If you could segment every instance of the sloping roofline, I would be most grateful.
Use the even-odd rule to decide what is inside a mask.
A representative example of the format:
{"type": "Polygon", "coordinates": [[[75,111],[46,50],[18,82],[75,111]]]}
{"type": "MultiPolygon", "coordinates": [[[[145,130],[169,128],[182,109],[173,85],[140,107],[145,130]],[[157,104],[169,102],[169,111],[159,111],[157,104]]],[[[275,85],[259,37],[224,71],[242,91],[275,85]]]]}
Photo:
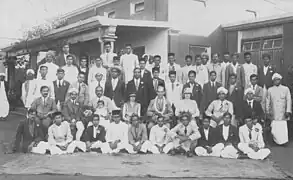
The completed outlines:
{"type": "Polygon", "coordinates": [[[292,22],[293,20],[293,13],[284,13],[284,14],[272,16],[260,18],[255,19],[246,21],[240,21],[238,22],[221,25],[224,30],[230,30],[243,29],[247,29],[251,28],[267,26],[272,25],[282,24],[285,22],[292,22]]]}

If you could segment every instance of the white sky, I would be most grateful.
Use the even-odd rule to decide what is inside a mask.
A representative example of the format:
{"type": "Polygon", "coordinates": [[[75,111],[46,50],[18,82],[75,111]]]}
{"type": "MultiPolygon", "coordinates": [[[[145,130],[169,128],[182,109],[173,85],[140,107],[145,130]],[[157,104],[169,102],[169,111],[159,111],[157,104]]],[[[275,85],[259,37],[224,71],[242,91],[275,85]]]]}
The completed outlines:
{"type": "MultiPolygon", "coordinates": [[[[175,22],[174,27],[180,27],[184,32],[196,34],[203,35],[209,34],[214,28],[221,24],[225,24],[231,22],[253,18],[253,15],[245,12],[245,9],[249,9],[257,11],[259,17],[267,16],[289,12],[293,12],[293,0],[268,0],[275,4],[268,3],[263,0],[207,0],[207,8],[204,8],[199,2],[190,2],[190,0],[170,0],[173,4],[175,1],[175,7],[179,9],[186,9],[183,11],[176,11],[169,17],[175,22]],[[194,17],[186,20],[181,19],[187,16],[194,17]]],[[[97,0],[0,0],[0,20],[1,24],[0,29],[0,48],[16,40],[3,39],[2,37],[14,38],[18,38],[22,36],[22,29],[25,29],[37,24],[41,24],[45,19],[49,19],[58,15],[63,14],[93,2],[97,0]]]]}

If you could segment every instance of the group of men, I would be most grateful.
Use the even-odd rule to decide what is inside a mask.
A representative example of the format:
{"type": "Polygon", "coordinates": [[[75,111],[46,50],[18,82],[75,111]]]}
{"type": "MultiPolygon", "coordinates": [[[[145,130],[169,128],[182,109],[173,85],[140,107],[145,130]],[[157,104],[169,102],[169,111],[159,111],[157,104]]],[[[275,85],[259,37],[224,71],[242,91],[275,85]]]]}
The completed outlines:
{"type": "Polygon", "coordinates": [[[267,53],[262,56],[264,66],[258,67],[251,62],[251,53],[244,53],[245,64],[239,64],[239,54],[224,53],[224,60],[219,59],[219,53],[214,53],[210,63],[207,55],[197,55],[193,65],[193,58],[188,55],[185,59],[186,65],[182,67],[176,63],[175,53],[168,53],[168,63],[164,64],[161,60],[161,56],[157,55],[152,58],[146,55],[140,58],[133,54],[131,44],[125,45],[126,53],[121,56],[112,53],[111,43],[105,43],[105,53],[95,59],[95,64],[89,64],[87,57],[81,57],[77,64],[75,56],[69,53],[69,45],[63,46],[63,52],[56,59],[53,53],[48,52],[45,60],[39,64],[37,77],[35,80],[35,72],[31,69],[27,70],[27,79],[22,88],[22,99],[28,111],[28,119],[20,124],[18,128],[15,146],[17,148],[21,138],[26,141],[25,152],[31,152],[44,154],[48,151],[52,154],[72,153],[78,150],[83,151],[99,150],[104,153],[115,153],[125,150],[130,153],[142,152],[163,153],[177,154],[182,152],[191,157],[193,153],[202,156],[219,156],[227,158],[237,158],[245,156],[255,159],[264,159],[271,153],[265,147],[262,127],[270,122],[272,134],[276,143],[282,145],[288,142],[287,120],[291,117],[291,97],[290,90],[281,84],[282,77],[270,63],[271,57],[267,53]],[[134,113],[130,117],[130,122],[125,122],[121,115],[124,105],[132,96],[141,106],[139,115],[134,113]],[[193,103],[192,107],[182,108],[182,100],[188,97],[193,103]],[[106,113],[100,114],[104,107],[106,113]],[[176,109],[182,111],[175,115],[176,109]],[[193,108],[193,112],[189,112],[189,108],[193,108]]]}

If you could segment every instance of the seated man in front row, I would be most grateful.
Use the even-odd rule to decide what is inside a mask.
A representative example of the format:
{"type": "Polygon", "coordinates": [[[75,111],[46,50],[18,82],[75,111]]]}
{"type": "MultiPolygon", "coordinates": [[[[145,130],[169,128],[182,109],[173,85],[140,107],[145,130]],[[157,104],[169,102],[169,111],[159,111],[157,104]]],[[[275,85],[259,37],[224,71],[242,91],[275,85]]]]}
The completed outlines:
{"type": "Polygon", "coordinates": [[[51,155],[73,153],[77,147],[81,151],[85,152],[86,150],[86,145],[84,142],[78,141],[73,141],[73,137],[71,133],[70,125],[67,121],[63,121],[63,116],[61,112],[55,112],[53,115],[54,123],[49,127],[48,132],[48,142],[50,147],[49,147],[51,155]]]}
{"type": "Polygon", "coordinates": [[[217,143],[217,136],[216,129],[210,126],[210,118],[207,117],[203,119],[203,126],[200,127],[199,130],[201,137],[198,141],[198,145],[195,149],[195,153],[199,156],[209,156],[220,157],[222,149],[224,148],[224,144],[220,143],[217,143]]]}
{"type": "Polygon", "coordinates": [[[164,117],[165,121],[165,125],[169,127],[170,129],[170,124],[172,121],[171,117],[173,116],[173,112],[172,107],[170,103],[166,98],[164,95],[165,95],[165,87],[160,85],[159,85],[157,89],[157,94],[156,98],[150,101],[147,111],[147,115],[149,119],[148,128],[149,131],[155,124],[156,126],[157,117],[160,115],[164,117]]]}
{"type": "Polygon", "coordinates": [[[249,158],[258,160],[262,160],[266,158],[270,153],[270,151],[268,148],[264,148],[265,144],[263,139],[262,130],[258,128],[253,124],[253,120],[250,118],[246,118],[245,120],[246,124],[240,127],[239,130],[239,134],[240,142],[238,145],[239,150],[246,154],[249,158]]]}
{"type": "Polygon", "coordinates": [[[100,149],[102,153],[108,153],[109,149],[109,146],[107,142],[106,144],[106,131],[104,126],[100,125],[100,119],[99,115],[95,114],[94,113],[92,120],[92,125],[86,128],[84,135],[84,139],[86,143],[87,149],[88,151],[92,150],[96,150],[100,149]]]}
{"type": "Polygon", "coordinates": [[[172,130],[171,128],[171,137],[173,140],[174,149],[173,149],[171,153],[172,155],[176,154],[176,151],[180,152],[184,151],[188,157],[191,157],[196,146],[197,145],[197,141],[201,136],[198,130],[198,128],[190,123],[191,119],[191,114],[187,112],[183,112],[180,116],[181,123],[177,124],[172,130]]]}
{"type": "Polygon", "coordinates": [[[82,106],[79,102],[77,102],[78,91],[76,88],[72,88],[68,90],[69,95],[69,99],[66,100],[63,106],[63,110],[64,120],[68,122],[70,124],[71,130],[72,135],[74,140],[80,141],[84,130],[85,128],[83,123],[81,119],[83,107],[82,106]]]}
{"type": "Polygon", "coordinates": [[[48,149],[48,143],[43,141],[45,141],[45,137],[46,135],[43,130],[43,126],[39,120],[36,116],[36,110],[30,109],[28,111],[27,117],[24,121],[20,121],[19,125],[18,125],[16,134],[16,138],[14,143],[13,152],[19,152],[28,153],[30,152],[40,154],[45,154],[47,149],[48,149]]]}
{"type": "Polygon", "coordinates": [[[133,150],[137,153],[147,153],[147,151],[150,151],[151,145],[152,144],[148,141],[147,130],[146,126],[140,122],[138,115],[132,115],[130,120],[131,124],[131,125],[128,131],[129,144],[133,146],[133,150]]]}
{"type": "Polygon", "coordinates": [[[120,110],[116,110],[112,111],[112,118],[113,122],[111,122],[107,130],[106,137],[106,141],[108,142],[109,146],[109,151],[106,153],[118,153],[122,150],[126,150],[127,152],[132,154],[135,153],[133,149],[133,146],[129,144],[128,135],[128,128],[129,126],[125,123],[121,121],[121,114],[120,110]]]}

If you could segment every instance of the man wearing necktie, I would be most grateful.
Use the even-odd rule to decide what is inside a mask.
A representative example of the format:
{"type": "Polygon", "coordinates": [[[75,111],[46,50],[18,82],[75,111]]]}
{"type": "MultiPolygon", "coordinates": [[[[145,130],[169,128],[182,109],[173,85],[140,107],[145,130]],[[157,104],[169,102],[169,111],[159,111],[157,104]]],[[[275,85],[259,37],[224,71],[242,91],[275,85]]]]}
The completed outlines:
{"type": "Polygon", "coordinates": [[[246,118],[245,120],[245,124],[239,128],[239,133],[240,143],[238,144],[238,148],[248,157],[252,159],[261,160],[265,159],[270,153],[270,150],[267,148],[265,148],[265,144],[263,138],[262,131],[254,126],[251,118],[246,118]]]}
{"type": "MultiPolygon", "coordinates": [[[[77,81],[70,85],[69,89],[75,88],[79,91],[78,92],[77,102],[83,105],[88,105],[89,103],[89,90],[88,86],[84,83],[85,78],[85,74],[82,72],[80,72],[77,78],[77,81]]],[[[67,93],[67,97],[69,97],[69,93],[67,93]]]]}
{"type": "Polygon", "coordinates": [[[69,82],[63,79],[65,74],[65,71],[61,68],[57,70],[57,80],[53,81],[54,88],[55,100],[55,101],[57,105],[60,109],[58,110],[61,110],[65,101],[66,97],[70,84],[69,82]]]}
{"type": "Polygon", "coordinates": [[[164,86],[165,88],[165,81],[159,77],[160,73],[160,69],[158,67],[154,67],[152,70],[153,80],[153,89],[151,95],[152,100],[154,98],[155,98],[158,86],[164,86]]]}
{"type": "Polygon", "coordinates": [[[183,112],[180,117],[180,123],[175,126],[170,132],[173,144],[174,144],[173,150],[171,150],[171,154],[174,155],[177,153],[183,152],[189,157],[191,157],[197,144],[197,140],[201,137],[201,135],[198,130],[198,127],[191,124],[190,122],[191,118],[191,114],[186,112],[183,112]]]}

